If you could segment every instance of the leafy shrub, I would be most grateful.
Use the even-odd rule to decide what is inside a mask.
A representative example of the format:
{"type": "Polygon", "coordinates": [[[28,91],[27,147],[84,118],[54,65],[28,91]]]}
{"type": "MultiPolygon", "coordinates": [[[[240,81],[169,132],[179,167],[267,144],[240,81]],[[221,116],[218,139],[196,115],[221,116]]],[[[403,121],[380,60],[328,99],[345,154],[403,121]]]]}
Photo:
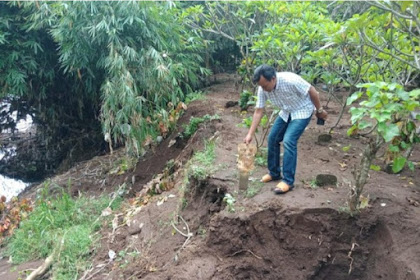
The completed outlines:
{"type": "Polygon", "coordinates": [[[252,101],[252,98],[253,94],[249,91],[245,90],[240,94],[239,105],[242,111],[243,110],[247,110],[247,109],[252,101]]]}

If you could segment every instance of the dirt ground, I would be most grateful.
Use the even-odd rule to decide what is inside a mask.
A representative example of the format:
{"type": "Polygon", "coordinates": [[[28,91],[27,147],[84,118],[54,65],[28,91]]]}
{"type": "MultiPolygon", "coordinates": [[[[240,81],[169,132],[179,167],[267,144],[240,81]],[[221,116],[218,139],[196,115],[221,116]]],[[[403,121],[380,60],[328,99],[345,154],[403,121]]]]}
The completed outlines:
{"type": "MultiPolygon", "coordinates": [[[[239,92],[235,85],[235,76],[230,74],[216,75],[216,83],[205,89],[206,99],[192,102],[179,123],[188,123],[190,117],[217,114],[221,117],[202,126],[188,142],[178,138],[178,133],[183,129],[181,124],[177,130],[145,156],[132,171],[121,175],[108,175],[122,154],[121,150],[109,155],[98,157],[82,163],[63,174],[52,179],[57,184],[66,186],[71,177],[73,194],[82,193],[92,195],[112,192],[124,182],[128,187],[126,204],[119,213],[114,213],[113,223],[103,224],[101,244],[95,246],[92,256],[93,266],[79,279],[295,279],[414,280],[420,277],[420,181],[420,153],[418,146],[411,158],[416,164],[415,171],[406,170],[397,175],[372,170],[364,192],[367,204],[358,217],[352,217],[344,210],[353,178],[352,169],[358,165],[365,145],[364,139],[347,138],[346,131],[350,126],[349,116],[345,115],[338,128],[333,131],[331,143],[318,144],[318,135],[328,132],[338,116],[340,106],[331,103],[327,109],[330,114],[325,126],[317,126],[314,118],[300,140],[295,189],[284,195],[275,195],[272,190],[276,183],[272,182],[263,185],[257,182],[266,171],[265,167],[257,166],[250,176],[248,195],[237,187],[239,179],[236,164],[237,146],[245,137],[247,129],[238,126],[244,116],[237,105],[226,109],[227,102],[239,100],[239,92]],[[207,139],[214,139],[216,144],[216,170],[212,176],[204,180],[190,180],[185,193],[185,170],[193,153],[202,149],[207,139]],[[165,190],[160,194],[144,197],[145,189],[153,178],[168,178],[165,190]],[[336,185],[317,187],[312,183],[318,174],[334,174],[339,181],[336,185]],[[223,199],[228,192],[236,199],[235,212],[229,212],[223,199]],[[168,169],[168,163],[172,158],[176,164],[168,169]],[[249,195],[251,190],[256,191],[254,196],[249,195]],[[116,258],[109,259],[113,251],[116,258]]],[[[17,279],[21,267],[10,269],[4,260],[0,260],[0,279],[17,279]]],[[[322,95],[321,99],[324,105],[328,96],[322,95]]],[[[35,195],[34,189],[25,195],[35,195]]],[[[376,160],[375,164],[382,165],[382,160],[376,160]]],[[[252,114],[252,107],[247,114],[252,114]]]]}

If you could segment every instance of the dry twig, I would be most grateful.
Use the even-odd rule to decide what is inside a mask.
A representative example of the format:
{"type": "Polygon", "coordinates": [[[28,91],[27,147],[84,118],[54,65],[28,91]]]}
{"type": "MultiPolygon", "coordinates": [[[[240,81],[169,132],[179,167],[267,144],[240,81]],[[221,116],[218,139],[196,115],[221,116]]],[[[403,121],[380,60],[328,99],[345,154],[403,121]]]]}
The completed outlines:
{"type": "Polygon", "coordinates": [[[261,260],[263,258],[259,256],[254,253],[251,250],[247,249],[243,249],[245,250],[241,250],[236,252],[231,255],[230,256],[232,257],[236,255],[244,252],[248,252],[254,256],[256,258],[261,260]]]}
{"type": "Polygon", "coordinates": [[[353,250],[354,252],[355,246],[360,246],[356,243],[352,243],[352,245],[351,249],[348,254],[348,257],[351,261],[349,267],[348,275],[350,275],[352,271],[352,266],[354,259],[351,257],[353,250]]]}

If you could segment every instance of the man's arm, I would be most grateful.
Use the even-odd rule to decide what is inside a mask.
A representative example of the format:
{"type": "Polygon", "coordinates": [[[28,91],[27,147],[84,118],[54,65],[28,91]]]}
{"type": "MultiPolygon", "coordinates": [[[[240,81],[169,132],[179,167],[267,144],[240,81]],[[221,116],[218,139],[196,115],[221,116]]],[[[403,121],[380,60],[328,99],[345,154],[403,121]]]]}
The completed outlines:
{"type": "Polygon", "coordinates": [[[244,143],[248,144],[251,142],[257,128],[262,118],[264,113],[264,109],[262,108],[256,108],[254,112],[252,123],[247,135],[244,140],[244,143]]]}
{"type": "Polygon", "coordinates": [[[324,119],[324,120],[327,119],[328,115],[326,111],[322,108],[321,103],[319,98],[319,94],[315,88],[316,87],[311,86],[308,92],[312,102],[314,105],[316,109],[316,114],[317,118],[324,119]]]}

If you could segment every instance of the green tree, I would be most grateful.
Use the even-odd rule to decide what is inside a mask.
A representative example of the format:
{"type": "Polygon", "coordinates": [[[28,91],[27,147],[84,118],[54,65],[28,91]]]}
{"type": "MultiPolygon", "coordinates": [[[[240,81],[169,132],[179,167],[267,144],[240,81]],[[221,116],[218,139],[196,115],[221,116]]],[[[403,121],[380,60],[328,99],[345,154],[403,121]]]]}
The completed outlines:
{"type": "Polygon", "coordinates": [[[350,210],[354,213],[358,211],[359,203],[359,199],[367,180],[372,161],[375,157],[378,151],[384,144],[388,143],[388,153],[393,161],[393,172],[399,172],[406,164],[413,170],[414,166],[407,158],[407,154],[403,152],[408,150],[416,143],[420,142],[420,138],[416,131],[416,126],[414,120],[410,117],[410,113],[416,110],[420,107],[420,90],[418,89],[408,92],[404,90],[402,86],[394,83],[376,82],[374,83],[360,84],[358,87],[362,89],[348,98],[347,103],[349,105],[356,101],[359,101],[359,106],[350,108],[352,126],[348,131],[349,135],[359,134],[363,133],[365,137],[369,137],[369,142],[363,153],[360,165],[355,169],[355,184],[351,189],[351,195],[349,201],[350,210]]]}

